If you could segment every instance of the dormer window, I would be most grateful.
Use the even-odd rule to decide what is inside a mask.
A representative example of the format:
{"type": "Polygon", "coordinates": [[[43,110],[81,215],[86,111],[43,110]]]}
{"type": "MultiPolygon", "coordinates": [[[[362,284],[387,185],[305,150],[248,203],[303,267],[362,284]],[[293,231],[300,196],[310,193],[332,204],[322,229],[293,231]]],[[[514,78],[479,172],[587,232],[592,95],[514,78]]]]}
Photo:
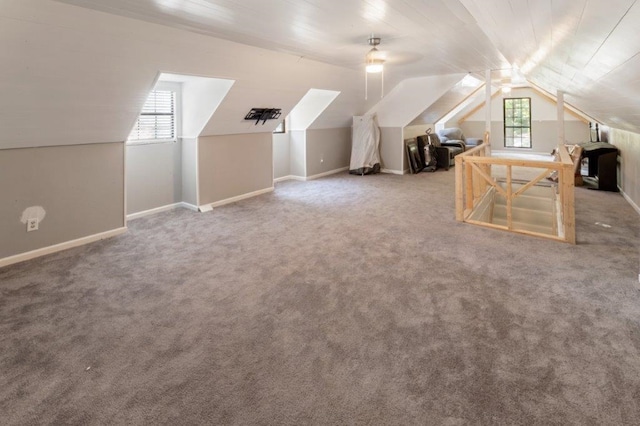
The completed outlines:
{"type": "Polygon", "coordinates": [[[150,93],[136,122],[127,140],[130,143],[145,143],[172,142],[177,140],[176,95],[176,91],[164,88],[156,88],[150,93]]]}

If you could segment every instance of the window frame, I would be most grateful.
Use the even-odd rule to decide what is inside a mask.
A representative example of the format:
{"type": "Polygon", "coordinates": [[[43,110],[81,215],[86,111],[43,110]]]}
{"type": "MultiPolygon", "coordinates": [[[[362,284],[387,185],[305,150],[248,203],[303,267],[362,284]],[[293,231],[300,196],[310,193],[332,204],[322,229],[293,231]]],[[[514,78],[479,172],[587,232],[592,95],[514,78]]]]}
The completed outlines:
{"type": "Polygon", "coordinates": [[[181,84],[172,82],[157,82],[153,89],[149,93],[145,102],[146,103],[149,96],[152,92],[159,91],[169,91],[173,92],[173,138],[151,139],[129,139],[135,128],[141,115],[143,115],[142,111],[138,114],[129,134],[126,141],[126,145],[142,145],[151,144],[174,143],[178,141],[181,129],[181,84]]]}
{"type": "MultiPolygon", "coordinates": [[[[504,142],[503,144],[505,148],[529,149],[533,149],[532,126],[532,119],[531,121],[532,112],[531,97],[510,97],[508,98],[503,98],[503,132],[504,142]],[[526,100],[528,104],[528,126],[523,126],[507,125],[507,120],[508,116],[507,111],[507,101],[513,101],[515,100],[524,101],[526,100]],[[508,129],[528,129],[529,139],[529,146],[518,146],[512,143],[517,139],[513,136],[507,137],[508,129]],[[507,142],[510,137],[512,144],[508,146],[507,142]]],[[[518,118],[523,119],[522,114],[518,117],[513,116],[510,118],[518,118]]],[[[515,112],[516,108],[508,108],[515,112]]],[[[518,140],[522,141],[522,135],[518,140]]]]}
{"type": "Polygon", "coordinates": [[[283,119],[280,124],[276,127],[272,133],[275,134],[282,134],[286,133],[287,126],[286,125],[286,119],[283,119]],[[277,130],[281,127],[279,126],[282,126],[282,130],[277,130]]]}

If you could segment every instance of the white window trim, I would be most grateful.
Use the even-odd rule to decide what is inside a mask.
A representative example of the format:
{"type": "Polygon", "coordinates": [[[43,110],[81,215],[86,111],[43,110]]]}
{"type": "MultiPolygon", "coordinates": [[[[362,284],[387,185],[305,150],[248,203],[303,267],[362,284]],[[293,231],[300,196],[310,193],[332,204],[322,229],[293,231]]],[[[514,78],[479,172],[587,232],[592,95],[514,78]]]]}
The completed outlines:
{"type": "Polygon", "coordinates": [[[158,139],[136,140],[127,140],[126,145],[140,145],[161,144],[174,143],[178,141],[181,134],[182,102],[182,83],[158,81],[152,90],[152,91],[159,90],[169,90],[175,92],[174,99],[175,104],[174,107],[174,122],[175,126],[174,131],[174,138],[170,139],[158,139]]]}
{"type": "Polygon", "coordinates": [[[531,97],[523,96],[518,97],[513,97],[503,98],[503,116],[504,148],[509,149],[528,150],[532,150],[533,148],[532,128],[533,124],[532,115],[532,101],[531,97]],[[507,126],[506,107],[506,101],[510,99],[513,100],[522,100],[527,99],[529,106],[529,126],[507,126]],[[529,128],[529,146],[525,146],[507,145],[508,138],[506,134],[507,132],[507,128],[529,128]]]}
{"type": "Polygon", "coordinates": [[[272,133],[275,134],[286,134],[288,131],[288,129],[286,117],[285,117],[276,128],[272,133]],[[280,126],[281,125],[283,126],[283,130],[281,131],[277,131],[277,130],[280,126]]]}

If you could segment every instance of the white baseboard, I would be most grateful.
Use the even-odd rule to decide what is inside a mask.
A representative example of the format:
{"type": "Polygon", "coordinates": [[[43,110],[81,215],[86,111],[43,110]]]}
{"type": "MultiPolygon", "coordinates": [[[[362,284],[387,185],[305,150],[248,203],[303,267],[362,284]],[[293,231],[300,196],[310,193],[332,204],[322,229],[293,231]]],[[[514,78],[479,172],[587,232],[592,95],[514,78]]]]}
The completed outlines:
{"type": "Polygon", "coordinates": [[[184,202],[180,202],[182,203],[178,203],[182,206],[181,207],[197,212],[199,211],[198,206],[188,203],[184,202]]]}
{"type": "Polygon", "coordinates": [[[623,191],[619,188],[620,190],[620,192],[625,200],[631,205],[638,214],[640,214],[640,207],[623,191]]]}
{"type": "Polygon", "coordinates": [[[199,206],[201,212],[209,211],[213,208],[232,203],[264,194],[275,191],[273,186],[271,187],[256,191],[230,198],[199,206]]]}
{"type": "Polygon", "coordinates": [[[288,176],[284,176],[276,178],[273,179],[273,182],[276,183],[292,179],[290,175],[286,175],[288,176]]]}
{"type": "Polygon", "coordinates": [[[397,170],[391,169],[381,169],[381,173],[385,173],[399,175],[403,175],[404,173],[404,171],[397,170]]]}
{"type": "Polygon", "coordinates": [[[130,214],[126,216],[127,221],[136,219],[147,216],[171,210],[177,208],[185,208],[194,211],[199,211],[198,207],[189,203],[183,202],[179,202],[177,203],[171,204],[147,210],[130,214]]]}
{"type": "Polygon", "coordinates": [[[306,181],[306,178],[300,176],[292,175],[289,175],[274,179],[274,183],[282,182],[285,181],[289,180],[306,181]]]}
{"type": "Polygon", "coordinates": [[[175,203],[151,209],[143,211],[130,214],[126,216],[127,221],[136,219],[150,215],[171,210],[180,207],[182,207],[182,203],[175,203]]]}
{"type": "Polygon", "coordinates": [[[0,259],[0,267],[2,267],[29,260],[46,255],[54,253],[79,246],[84,245],[104,239],[116,236],[124,233],[127,231],[127,227],[123,227],[89,236],[88,236],[65,242],[42,248],[31,251],[0,259]]]}
{"type": "Polygon", "coordinates": [[[316,179],[324,177],[349,170],[349,166],[345,166],[347,167],[344,167],[325,172],[318,174],[306,177],[307,181],[316,179]]]}
{"type": "Polygon", "coordinates": [[[349,166],[348,166],[332,170],[318,174],[306,177],[294,175],[290,175],[274,179],[274,183],[290,180],[304,181],[308,181],[324,177],[349,170],[349,166]]]}

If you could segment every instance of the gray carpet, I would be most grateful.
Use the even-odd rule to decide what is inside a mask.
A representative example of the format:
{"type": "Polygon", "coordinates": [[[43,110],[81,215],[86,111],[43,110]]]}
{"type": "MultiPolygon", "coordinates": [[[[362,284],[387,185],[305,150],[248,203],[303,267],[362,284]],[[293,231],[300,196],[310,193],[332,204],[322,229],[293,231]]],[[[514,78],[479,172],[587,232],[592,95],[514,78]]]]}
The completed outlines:
{"type": "Polygon", "coordinates": [[[638,232],[639,217],[619,194],[576,189],[577,246],[456,223],[453,211],[454,170],[413,176],[382,175],[363,177],[342,174],[316,181],[278,183],[275,192],[202,213],[177,210],[130,222],[126,235],[0,269],[0,411],[3,424],[399,424],[463,425],[468,424],[637,424],[640,420],[640,312],[638,232]]]}

